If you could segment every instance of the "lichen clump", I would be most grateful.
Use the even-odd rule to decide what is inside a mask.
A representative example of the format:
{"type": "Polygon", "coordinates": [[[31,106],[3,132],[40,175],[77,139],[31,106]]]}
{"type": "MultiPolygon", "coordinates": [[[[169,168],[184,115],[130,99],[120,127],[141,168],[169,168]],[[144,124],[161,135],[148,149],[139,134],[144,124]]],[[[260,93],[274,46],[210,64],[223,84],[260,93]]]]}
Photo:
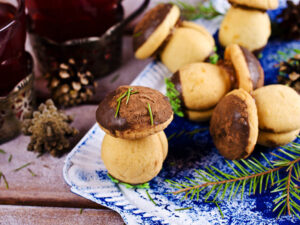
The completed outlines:
{"type": "Polygon", "coordinates": [[[65,114],[64,112],[57,110],[52,100],[48,99],[43,105],[43,103],[39,106],[37,111],[34,112],[30,119],[25,119],[22,125],[22,130],[25,135],[30,135],[31,139],[27,149],[31,151],[42,153],[48,152],[54,156],[58,156],[65,152],[69,148],[70,144],[69,138],[75,136],[78,132],[78,130],[70,126],[70,124],[74,119],[70,116],[65,114]]]}

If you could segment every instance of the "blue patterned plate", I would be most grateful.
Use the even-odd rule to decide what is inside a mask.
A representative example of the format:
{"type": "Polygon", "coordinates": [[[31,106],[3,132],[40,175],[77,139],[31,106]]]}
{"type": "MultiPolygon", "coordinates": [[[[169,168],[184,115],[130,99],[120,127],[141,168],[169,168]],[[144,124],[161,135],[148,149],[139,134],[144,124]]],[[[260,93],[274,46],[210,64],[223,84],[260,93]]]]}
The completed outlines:
{"type": "MultiPolygon", "coordinates": [[[[200,201],[180,200],[181,196],[175,196],[169,193],[174,190],[164,180],[169,179],[181,182],[184,177],[191,177],[195,174],[194,169],[202,169],[211,164],[225,172],[228,168],[223,157],[219,155],[212,142],[208,129],[208,123],[194,123],[182,118],[176,117],[165,131],[168,137],[173,136],[169,143],[169,154],[159,175],[150,182],[150,188],[148,192],[156,204],[150,201],[145,189],[129,189],[122,185],[113,183],[107,176],[107,171],[100,157],[101,143],[105,133],[95,124],[76,146],[66,158],[63,170],[64,179],[70,186],[72,192],[109,208],[119,213],[127,224],[178,224],[182,225],[191,224],[300,224],[298,219],[286,216],[276,219],[277,214],[272,212],[273,204],[271,200],[277,198],[278,194],[263,193],[252,196],[245,195],[242,202],[238,197],[231,201],[224,201],[220,205],[225,218],[222,218],[217,207],[212,203],[205,203],[200,195],[200,201]],[[198,133],[192,136],[185,134],[196,129],[200,129],[198,133]],[[176,209],[191,207],[191,209],[178,211],[176,209]]],[[[278,62],[278,51],[289,52],[292,48],[300,49],[300,42],[281,42],[272,39],[263,51],[261,60],[266,76],[266,84],[275,83],[278,70],[275,66],[278,62]]],[[[165,93],[164,78],[172,75],[160,62],[154,61],[148,65],[132,84],[150,87],[165,93]]],[[[222,19],[217,18],[212,21],[198,21],[207,27],[211,32],[215,33],[222,19]]],[[[254,153],[255,157],[259,158],[258,152],[263,151],[267,156],[272,149],[257,148],[254,153]]],[[[279,10],[271,13],[272,19],[279,10]]]]}

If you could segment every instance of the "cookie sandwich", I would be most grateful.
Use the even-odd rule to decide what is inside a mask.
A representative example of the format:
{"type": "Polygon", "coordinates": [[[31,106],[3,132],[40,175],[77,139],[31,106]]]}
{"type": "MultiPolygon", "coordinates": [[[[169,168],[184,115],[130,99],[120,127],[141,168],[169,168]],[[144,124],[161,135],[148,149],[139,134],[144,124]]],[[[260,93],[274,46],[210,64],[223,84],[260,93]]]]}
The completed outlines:
{"type": "Polygon", "coordinates": [[[233,89],[237,89],[241,88],[245,90],[250,93],[254,90],[264,85],[264,72],[260,63],[255,56],[255,55],[250,52],[247,48],[240,46],[236,44],[231,44],[226,47],[224,55],[224,60],[220,60],[218,63],[219,66],[227,72],[231,79],[233,89]]]}
{"type": "Polygon", "coordinates": [[[259,131],[258,144],[269,147],[275,147],[287,144],[294,140],[299,133],[300,129],[300,97],[297,92],[293,89],[289,87],[284,85],[277,84],[275,85],[271,85],[265,86],[254,91],[253,95],[257,106],[259,123],[259,131]]]}
{"type": "Polygon", "coordinates": [[[233,43],[238,44],[246,48],[252,52],[258,53],[265,47],[271,34],[271,24],[270,19],[266,11],[270,9],[276,9],[278,6],[278,0],[231,0],[229,1],[232,5],[226,14],[221,24],[219,32],[219,40],[221,45],[225,47],[233,43]]]}
{"type": "Polygon", "coordinates": [[[227,159],[232,160],[243,159],[248,157],[252,153],[257,142],[258,134],[258,117],[257,110],[254,99],[248,92],[243,89],[236,89],[227,94],[217,105],[212,114],[212,117],[210,123],[210,133],[214,143],[219,152],[227,159]]]}
{"type": "Polygon", "coordinates": [[[137,86],[121,86],[106,96],[99,105],[96,114],[96,119],[98,124],[106,133],[103,140],[101,150],[101,157],[110,175],[122,182],[132,184],[141,184],[147,182],[152,179],[158,174],[167,155],[168,149],[168,142],[165,134],[163,130],[170,124],[173,118],[173,113],[170,104],[165,96],[159,92],[150,88],[137,86]]]}
{"type": "Polygon", "coordinates": [[[175,113],[180,116],[185,116],[191,120],[196,121],[206,121],[210,119],[213,109],[221,99],[231,89],[231,84],[229,76],[218,66],[213,64],[201,62],[202,63],[194,63],[183,66],[167,81],[167,96],[168,96],[175,113]]]}
{"type": "Polygon", "coordinates": [[[180,20],[180,9],[175,4],[158,4],[157,6],[148,11],[138,24],[135,26],[133,37],[133,45],[136,59],[145,59],[152,56],[158,56],[171,72],[175,72],[182,66],[190,63],[199,62],[207,60],[214,51],[215,42],[211,34],[203,27],[193,22],[183,21],[180,20]]]}

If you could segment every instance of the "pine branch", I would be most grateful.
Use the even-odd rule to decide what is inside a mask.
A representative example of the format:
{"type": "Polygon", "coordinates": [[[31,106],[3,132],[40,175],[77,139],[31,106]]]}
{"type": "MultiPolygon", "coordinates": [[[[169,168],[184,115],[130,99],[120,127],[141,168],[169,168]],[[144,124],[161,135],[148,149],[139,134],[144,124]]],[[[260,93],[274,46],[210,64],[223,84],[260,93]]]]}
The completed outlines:
{"type": "Polygon", "coordinates": [[[212,197],[214,202],[220,195],[223,201],[225,194],[229,192],[228,200],[235,197],[240,191],[242,200],[246,189],[246,185],[249,184],[249,195],[255,194],[258,189],[260,194],[269,187],[273,187],[272,193],[279,192],[282,194],[273,201],[275,205],[273,211],[279,210],[278,217],[279,217],[284,213],[297,216],[300,220],[300,206],[298,203],[300,199],[299,195],[300,191],[298,186],[300,174],[300,168],[299,164],[300,160],[300,144],[296,143],[292,143],[278,149],[276,153],[270,153],[277,158],[270,162],[265,155],[261,153],[264,161],[266,161],[267,166],[263,165],[260,161],[255,158],[237,161],[232,161],[234,166],[227,161],[226,162],[232,173],[225,173],[213,166],[207,167],[203,170],[195,170],[196,174],[193,179],[186,177],[187,181],[177,182],[170,180],[166,180],[170,185],[178,190],[170,193],[177,195],[177,194],[184,193],[183,199],[189,197],[192,201],[196,195],[199,200],[199,193],[205,190],[209,187],[212,187],[204,196],[205,200],[212,197]],[[287,172],[286,176],[279,175],[280,170],[287,172]]]}

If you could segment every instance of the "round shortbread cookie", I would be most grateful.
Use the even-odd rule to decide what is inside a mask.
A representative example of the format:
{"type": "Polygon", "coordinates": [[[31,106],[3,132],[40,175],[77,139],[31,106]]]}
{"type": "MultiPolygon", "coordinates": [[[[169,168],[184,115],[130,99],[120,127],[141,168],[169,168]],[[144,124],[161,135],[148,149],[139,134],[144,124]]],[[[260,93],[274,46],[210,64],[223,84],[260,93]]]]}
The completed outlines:
{"type": "Polygon", "coordinates": [[[179,28],[175,29],[175,30],[170,39],[167,43],[165,47],[162,51],[160,56],[161,60],[172,73],[173,73],[183,66],[192,63],[205,61],[213,51],[215,44],[214,40],[210,33],[203,27],[194,23],[184,21],[179,28]]]}
{"type": "Polygon", "coordinates": [[[171,80],[175,85],[177,91],[181,93],[183,108],[196,111],[205,111],[214,107],[219,101],[229,90],[231,86],[230,79],[227,74],[217,66],[209,63],[201,63],[195,63],[183,66],[172,76],[171,80]]]}
{"type": "Polygon", "coordinates": [[[214,110],[210,122],[210,133],[214,143],[221,155],[230,160],[246,158],[252,153],[256,144],[258,135],[258,119],[256,106],[253,98],[249,93],[242,89],[236,89],[227,94],[217,105],[214,110]]]}
{"type": "Polygon", "coordinates": [[[157,6],[148,11],[142,19],[136,26],[134,30],[133,39],[133,45],[135,53],[135,57],[139,59],[144,59],[149,57],[158,49],[168,36],[175,25],[179,19],[180,15],[180,10],[176,5],[172,4],[158,4],[157,6]]]}
{"type": "Polygon", "coordinates": [[[296,131],[292,131],[284,133],[273,133],[269,132],[259,131],[259,134],[257,143],[264,146],[269,147],[276,147],[285,145],[291,142],[297,138],[297,134],[298,135],[300,130],[294,130],[296,131]]]}
{"type": "Polygon", "coordinates": [[[259,128],[263,131],[271,132],[276,133],[288,132],[300,129],[300,96],[296,91],[289,87],[284,85],[277,84],[275,85],[270,85],[262,87],[254,91],[253,93],[256,103],[258,112],[259,124],[259,128]]]}
{"type": "Polygon", "coordinates": [[[125,139],[115,138],[109,135],[105,135],[102,144],[101,153],[101,157],[108,172],[112,176],[120,181],[127,183],[134,184],[139,184],[147,182],[154,178],[160,171],[167,152],[167,139],[165,134],[160,135],[160,133],[136,140],[129,140],[125,139]]]}
{"type": "Polygon", "coordinates": [[[271,24],[270,19],[267,13],[262,11],[246,9],[241,8],[237,7],[231,7],[227,12],[224,18],[220,27],[219,34],[219,40],[222,46],[226,47],[231,44],[237,44],[242,46],[253,52],[261,49],[265,47],[267,43],[271,33],[271,24]]]}
{"type": "Polygon", "coordinates": [[[228,1],[232,4],[235,4],[252,8],[257,9],[265,10],[269,10],[278,8],[279,2],[278,0],[230,0],[228,1]]]}

